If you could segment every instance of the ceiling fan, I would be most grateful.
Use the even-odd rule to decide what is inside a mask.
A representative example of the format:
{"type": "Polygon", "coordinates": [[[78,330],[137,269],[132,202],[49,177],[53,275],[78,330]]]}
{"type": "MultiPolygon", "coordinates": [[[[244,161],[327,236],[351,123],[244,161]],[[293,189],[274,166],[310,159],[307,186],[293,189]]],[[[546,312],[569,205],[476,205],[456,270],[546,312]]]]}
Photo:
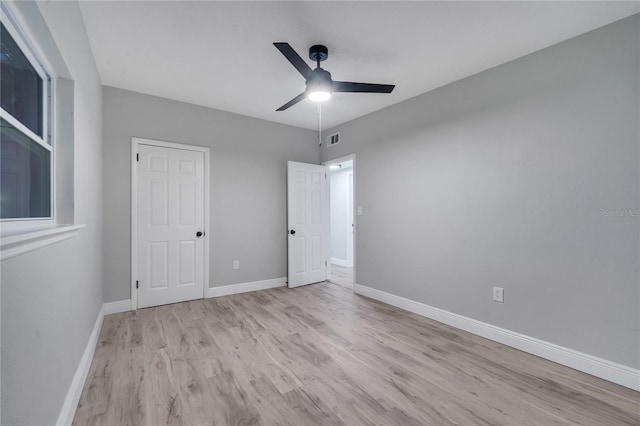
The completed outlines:
{"type": "Polygon", "coordinates": [[[303,100],[306,97],[313,101],[320,102],[328,100],[333,92],[387,93],[391,93],[396,85],[375,84],[337,81],[333,81],[330,73],[320,67],[320,63],[328,58],[328,48],[322,45],[315,45],[310,47],[309,52],[309,58],[317,63],[317,67],[312,70],[309,66],[288,43],[282,42],[273,43],[276,48],[281,52],[306,80],[306,90],[276,110],[277,111],[283,111],[303,100]]]}

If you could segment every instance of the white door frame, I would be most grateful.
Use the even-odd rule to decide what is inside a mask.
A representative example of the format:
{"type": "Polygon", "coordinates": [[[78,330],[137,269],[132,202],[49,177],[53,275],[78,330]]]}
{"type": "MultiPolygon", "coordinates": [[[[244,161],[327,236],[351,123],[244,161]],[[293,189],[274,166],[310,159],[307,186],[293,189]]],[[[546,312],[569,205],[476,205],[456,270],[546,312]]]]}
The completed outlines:
{"type": "Polygon", "coordinates": [[[138,272],[138,257],[137,253],[138,241],[137,233],[138,229],[137,208],[138,199],[137,188],[138,181],[137,164],[138,145],[146,145],[200,152],[204,153],[204,229],[205,233],[204,250],[204,260],[203,264],[204,268],[203,298],[205,297],[209,284],[209,267],[210,261],[209,254],[210,218],[209,214],[210,202],[210,193],[209,189],[210,177],[210,149],[206,147],[183,144],[132,137],[131,168],[131,304],[132,310],[137,310],[137,292],[136,283],[138,272]]]}
{"type": "MultiPolygon", "coordinates": [[[[327,168],[327,188],[328,194],[327,198],[330,210],[331,199],[330,186],[330,180],[331,176],[329,166],[352,160],[353,162],[353,213],[353,274],[353,281],[354,287],[357,282],[356,269],[356,264],[357,260],[356,251],[357,221],[356,209],[357,203],[357,198],[356,181],[357,177],[356,170],[356,154],[355,153],[323,162],[322,164],[327,168]]],[[[327,240],[328,247],[327,255],[328,259],[331,259],[331,243],[330,236],[331,232],[330,217],[329,218],[329,230],[327,240]]],[[[331,276],[331,262],[328,262],[327,269],[327,279],[329,280],[331,276]]]]}

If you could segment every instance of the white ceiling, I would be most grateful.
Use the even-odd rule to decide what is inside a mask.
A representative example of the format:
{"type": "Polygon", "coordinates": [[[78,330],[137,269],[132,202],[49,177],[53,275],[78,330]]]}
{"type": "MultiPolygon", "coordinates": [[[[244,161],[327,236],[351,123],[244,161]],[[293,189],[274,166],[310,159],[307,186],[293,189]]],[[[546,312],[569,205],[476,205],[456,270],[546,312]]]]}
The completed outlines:
{"type": "Polygon", "coordinates": [[[266,2],[92,1],[80,3],[88,34],[103,84],[311,129],[318,126],[316,103],[306,100],[284,112],[275,112],[277,108],[304,90],[304,80],[271,43],[288,41],[304,59],[308,59],[308,47],[316,43],[329,47],[329,59],[322,64],[337,80],[397,84],[393,94],[335,94],[322,108],[323,128],[331,127],[538,50],[639,12],[640,2],[302,2],[266,2]]]}

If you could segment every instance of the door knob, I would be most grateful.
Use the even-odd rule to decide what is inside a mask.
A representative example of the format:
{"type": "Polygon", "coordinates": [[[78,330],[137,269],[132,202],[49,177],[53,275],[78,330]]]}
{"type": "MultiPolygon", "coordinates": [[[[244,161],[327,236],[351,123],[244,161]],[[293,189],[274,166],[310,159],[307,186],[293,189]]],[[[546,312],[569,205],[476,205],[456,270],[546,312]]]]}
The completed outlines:
{"type": "Polygon", "coordinates": [[[199,230],[196,234],[197,237],[200,237],[204,235],[204,233],[200,231],[199,230]]]}
{"type": "Polygon", "coordinates": [[[290,233],[291,235],[295,235],[296,230],[295,232],[295,230],[291,230],[290,233]]]}

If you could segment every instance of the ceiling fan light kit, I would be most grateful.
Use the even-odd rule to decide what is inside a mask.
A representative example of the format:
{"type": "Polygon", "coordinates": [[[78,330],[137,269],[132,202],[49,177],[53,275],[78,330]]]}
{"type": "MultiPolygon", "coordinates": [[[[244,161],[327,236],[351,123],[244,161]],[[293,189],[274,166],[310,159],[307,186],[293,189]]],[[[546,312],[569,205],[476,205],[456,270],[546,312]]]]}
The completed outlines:
{"type": "Polygon", "coordinates": [[[333,81],[330,73],[320,67],[320,63],[328,58],[328,50],[326,46],[320,45],[311,46],[309,50],[309,58],[316,62],[316,68],[312,70],[309,66],[288,43],[278,42],[273,44],[298,71],[305,78],[306,84],[306,90],[276,110],[283,111],[303,100],[305,97],[316,102],[322,102],[330,99],[333,92],[385,93],[391,93],[396,85],[390,85],[333,81]]]}
{"type": "Polygon", "coordinates": [[[332,85],[331,74],[321,68],[317,68],[308,75],[306,82],[306,90],[307,96],[311,101],[322,102],[327,100],[331,97],[332,89],[332,85]]]}

